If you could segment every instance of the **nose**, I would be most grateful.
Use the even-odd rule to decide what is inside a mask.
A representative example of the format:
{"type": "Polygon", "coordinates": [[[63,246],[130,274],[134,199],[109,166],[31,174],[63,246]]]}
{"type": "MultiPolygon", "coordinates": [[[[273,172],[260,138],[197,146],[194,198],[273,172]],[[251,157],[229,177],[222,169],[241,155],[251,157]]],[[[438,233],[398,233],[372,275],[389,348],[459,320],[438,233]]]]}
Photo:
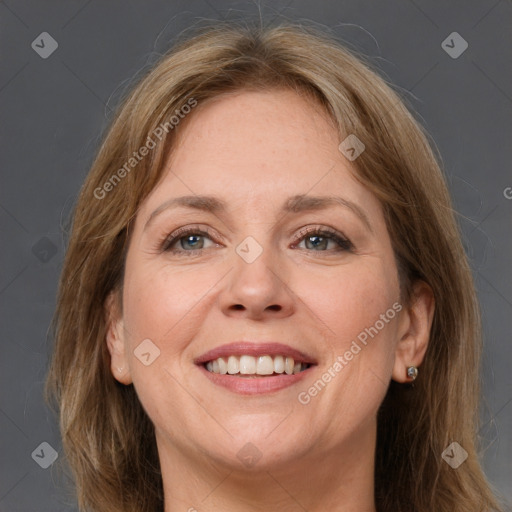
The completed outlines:
{"type": "Polygon", "coordinates": [[[261,253],[254,261],[246,260],[235,252],[233,259],[233,269],[227,276],[228,281],[220,297],[222,311],[229,316],[243,317],[256,320],[262,320],[266,318],[284,318],[293,314],[295,301],[293,292],[287,283],[287,273],[283,262],[279,260],[278,255],[272,253],[272,248],[263,248],[261,253]]]}

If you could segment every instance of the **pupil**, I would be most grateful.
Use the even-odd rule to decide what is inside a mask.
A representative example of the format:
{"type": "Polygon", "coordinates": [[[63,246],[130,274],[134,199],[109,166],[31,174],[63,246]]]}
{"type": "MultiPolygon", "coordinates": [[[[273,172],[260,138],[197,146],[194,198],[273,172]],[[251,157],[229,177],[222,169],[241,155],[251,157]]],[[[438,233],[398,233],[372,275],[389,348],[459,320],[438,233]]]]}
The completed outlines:
{"type": "Polygon", "coordinates": [[[193,247],[191,248],[197,247],[197,245],[199,242],[199,240],[198,240],[200,237],[196,235],[190,235],[185,239],[185,243],[193,247]]]}
{"type": "Polygon", "coordinates": [[[325,247],[325,240],[320,236],[316,235],[314,236],[310,236],[309,239],[310,243],[313,239],[314,241],[312,242],[313,246],[314,247],[325,247]]]}

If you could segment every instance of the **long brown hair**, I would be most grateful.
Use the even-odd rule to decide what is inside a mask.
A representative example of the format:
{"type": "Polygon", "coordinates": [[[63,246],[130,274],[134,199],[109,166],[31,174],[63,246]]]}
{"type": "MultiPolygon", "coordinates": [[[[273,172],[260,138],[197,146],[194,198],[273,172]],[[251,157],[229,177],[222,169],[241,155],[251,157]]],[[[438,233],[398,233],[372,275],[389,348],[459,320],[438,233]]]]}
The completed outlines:
{"type": "Polygon", "coordinates": [[[363,57],[348,50],[331,35],[303,24],[286,24],[263,28],[230,22],[205,27],[184,38],[147,73],[125,99],[108,132],[78,197],[60,284],[55,321],[55,347],[47,384],[47,400],[57,403],[64,450],[73,473],[80,509],[107,512],[163,511],[163,490],[153,425],[140,404],[133,386],[121,386],[110,373],[110,359],[105,340],[106,331],[105,302],[110,292],[122,287],[124,258],[129,239],[129,228],[142,202],[161,177],[177,129],[168,122],[191,98],[199,104],[220,94],[243,89],[289,88],[317,102],[338,127],[340,140],[353,133],[365,143],[365,150],[354,163],[358,179],[381,200],[401,277],[403,298],[406,302],[413,283],[420,278],[429,284],[435,295],[436,307],[428,350],[413,389],[392,382],[379,412],[375,478],[375,498],[378,512],[455,512],[500,510],[481,469],[476,448],[477,437],[481,332],[479,312],[471,275],[438,156],[433,151],[427,135],[396,92],[363,57]],[[453,470],[440,456],[447,446],[456,440],[469,455],[459,468],[453,470]],[[168,130],[144,158],[131,167],[125,165],[166,121],[168,130]]]}

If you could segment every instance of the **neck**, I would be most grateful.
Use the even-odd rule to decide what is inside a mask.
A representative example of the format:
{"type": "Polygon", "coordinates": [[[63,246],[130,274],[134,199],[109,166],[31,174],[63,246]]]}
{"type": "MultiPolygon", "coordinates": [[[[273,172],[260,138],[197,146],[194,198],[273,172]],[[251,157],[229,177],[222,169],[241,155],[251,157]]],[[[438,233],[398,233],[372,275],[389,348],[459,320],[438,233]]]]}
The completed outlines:
{"type": "Polygon", "coordinates": [[[237,458],[230,466],[225,460],[219,461],[202,453],[180,449],[161,436],[157,435],[165,498],[165,512],[199,512],[205,510],[214,510],[218,512],[264,512],[277,509],[281,512],[295,512],[299,511],[318,512],[327,510],[339,512],[376,512],[374,501],[374,469],[375,433],[371,432],[370,438],[361,439],[360,432],[357,441],[351,438],[343,446],[329,447],[323,450],[317,448],[296,459],[290,458],[287,462],[262,463],[263,459],[250,468],[244,468],[237,458]]]}

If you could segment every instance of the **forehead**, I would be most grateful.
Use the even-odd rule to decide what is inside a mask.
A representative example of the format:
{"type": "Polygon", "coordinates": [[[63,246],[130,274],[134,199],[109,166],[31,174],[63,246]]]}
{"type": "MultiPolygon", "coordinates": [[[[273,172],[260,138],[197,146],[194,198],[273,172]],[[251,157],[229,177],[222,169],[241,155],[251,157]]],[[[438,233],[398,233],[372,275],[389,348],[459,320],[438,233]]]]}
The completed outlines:
{"type": "Polygon", "coordinates": [[[315,145],[315,153],[332,149],[332,144],[337,145],[338,136],[332,122],[318,103],[289,90],[272,90],[268,91],[240,91],[220,96],[198,105],[193,113],[178,130],[176,145],[170,157],[170,161],[183,160],[185,151],[190,162],[200,160],[205,155],[190,151],[191,146],[198,145],[209,152],[209,158],[214,158],[215,162],[224,162],[228,160],[233,163],[244,162],[262,166],[269,158],[276,159],[283,158],[293,160],[306,157],[311,154],[311,147],[315,145]],[[261,149],[265,149],[265,154],[261,154],[261,149]]]}
{"type": "Polygon", "coordinates": [[[162,180],[146,200],[144,210],[148,210],[163,201],[183,195],[210,194],[225,198],[236,207],[249,204],[267,209],[270,203],[278,207],[288,197],[301,194],[327,194],[338,193],[355,201],[371,202],[371,194],[354,178],[352,165],[338,150],[340,138],[334,124],[319,103],[289,90],[243,91],[222,95],[197,106],[191,115],[181,121],[176,134],[175,144],[166,164],[162,180]]]}

